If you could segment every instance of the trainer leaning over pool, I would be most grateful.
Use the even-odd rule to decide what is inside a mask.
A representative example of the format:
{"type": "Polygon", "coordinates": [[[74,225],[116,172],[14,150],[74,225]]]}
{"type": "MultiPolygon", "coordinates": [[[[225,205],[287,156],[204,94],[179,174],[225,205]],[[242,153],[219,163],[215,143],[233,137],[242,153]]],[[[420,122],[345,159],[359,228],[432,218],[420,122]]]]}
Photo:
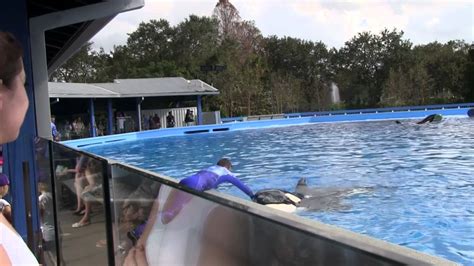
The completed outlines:
{"type": "Polygon", "coordinates": [[[199,191],[203,191],[217,188],[221,184],[227,182],[232,184],[237,187],[251,198],[253,198],[254,194],[250,188],[244,184],[237,178],[234,175],[230,170],[232,169],[232,164],[230,160],[226,158],[218,160],[217,164],[206,169],[200,171],[193,175],[183,179],[178,183],[199,191]]]}

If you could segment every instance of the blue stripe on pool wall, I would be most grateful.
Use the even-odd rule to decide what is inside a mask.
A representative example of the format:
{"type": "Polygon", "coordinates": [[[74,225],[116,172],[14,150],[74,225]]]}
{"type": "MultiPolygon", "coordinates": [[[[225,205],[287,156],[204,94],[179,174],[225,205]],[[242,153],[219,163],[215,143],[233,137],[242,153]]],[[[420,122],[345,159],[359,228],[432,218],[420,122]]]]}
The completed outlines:
{"type": "Polygon", "coordinates": [[[422,118],[432,114],[440,114],[444,116],[463,116],[468,117],[468,112],[474,104],[464,104],[462,108],[460,104],[456,109],[455,107],[435,109],[427,108],[421,110],[411,111],[387,111],[386,108],[380,109],[354,110],[347,110],[347,112],[327,113],[310,113],[314,115],[303,116],[301,112],[298,116],[294,116],[284,115],[289,118],[261,120],[238,122],[233,122],[222,124],[194,126],[190,127],[173,128],[169,128],[136,132],[121,134],[74,140],[61,142],[68,146],[79,149],[86,147],[115,143],[114,144],[125,141],[131,141],[139,139],[174,136],[189,135],[190,133],[211,134],[216,134],[229,131],[272,127],[297,125],[309,123],[342,122],[350,122],[380,120],[415,119],[422,118]]]}

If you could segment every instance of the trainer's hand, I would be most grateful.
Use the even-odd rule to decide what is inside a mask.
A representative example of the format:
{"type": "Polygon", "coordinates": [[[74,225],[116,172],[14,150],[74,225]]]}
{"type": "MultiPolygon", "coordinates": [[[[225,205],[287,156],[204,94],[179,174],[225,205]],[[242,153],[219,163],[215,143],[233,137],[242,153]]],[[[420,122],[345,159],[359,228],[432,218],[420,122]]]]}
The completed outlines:
{"type": "Polygon", "coordinates": [[[251,201],[256,202],[257,202],[257,196],[254,194],[250,197],[251,201]]]}

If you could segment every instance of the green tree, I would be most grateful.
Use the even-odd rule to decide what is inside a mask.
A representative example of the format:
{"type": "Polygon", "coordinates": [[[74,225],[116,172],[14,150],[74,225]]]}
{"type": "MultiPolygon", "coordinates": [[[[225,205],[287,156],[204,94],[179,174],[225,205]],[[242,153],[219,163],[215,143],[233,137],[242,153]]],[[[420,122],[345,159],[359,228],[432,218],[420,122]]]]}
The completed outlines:
{"type": "Polygon", "coordinates": [[[414,65],[405,67],[399,66],[396,70],[392,68],[389,72],[389,76],[383,87],[380,103],[383,106],[420,105],[428,104],[433,83],[426,70],[426,67],[420,62],[414,65]]]}
{"type": "Polygon", "coordinates": [[[298,109],[305,110],[315,110],[320,109],[329,104],[326,97],[329,83],[332,78],[331,68],[328,66],[330,55],[325,45],[320,42],[315,43],[293,38],[287,37],[281,39],[275,36],[271,36],[265,40],[265,53],[267,57],[268,65],[271,72],[282,73],[288,73],[300,81],[296,83],[301,87],[294,88],[299,98],[298,101],[298,109]]]}
{"type": "Polygon", "coordinates": [[[196,78],[200,77],[205,78],[200,70],[200,66],[206,63],[209,58],[215,55],[218,44],[218,37],[217,20],[207,17],[200,17],[192,15],[176,26],[171,47],[173,59],[175,61],[176,65],[179,70],[178,74],[179,74],[187,78],[196,78]]]}
{"type": "Polygon", "coordinates": [[[405,64],[410,52],[411,46],[411,42],[402,39],[404,32],[390,31],[385,29],[378,35],[367,32],[360,33],[349,41],[345,43],[344,47],[340,48],[337,52],[333,50],[333,55],[332,60],[337,83],[340,87],[342,99],[351,107],[374,107],[378,105],[382,91],[382,87],[389,75],[391,67],[395,69],[405,64]]]}
{"type": "Polygon", "coordinates": [[[272,101],[271,104],[271,113],[299,112],[299,107],[300,103],[299,102],[302,97],[300,80],[291,75],[287,73],[282,73],[274,72],[270,73],[269,82],[270,96],[272,101]]]}
{"type": "Polygon", "coordinates": [[[94,58],[91,56],[92,52],[91,44],[93,43],[89,42],[79,49],[79,51],[53,73],[50,80],[54,81],[67,82],[72,82],[83,83],[92,82],[94,75],[95,70],[94,65],[94,58]]]}
{"type": "Polygon", "coordinates": [[[128,77],[139,78],[154,77],[175,76],[177,71],[172,52],[172,44],[175,33],[175,29],[171,27],[167,20],[162,19],[158,20],[151,20],[145,23],[140,23],[136,31],[129,34],[126,47],[122,49],[117,49],[120,54],[119,60],[124,64],[122,56],[126,56],[128,61],[126,64],[129,68],[128,77]]]}
{"type": "Polygon", "coordinates": [[[467,57],[467,62],[465,66],[464,77],[465,81],[465,88],[463,92],[464,100],[468,102],[473,102],[474,100],[474,45],[471,45],[468,50],[467,57]]]}
{"type": "Polygon", "coordinates": [[[428,74],[433,81],[433,85],[431,98],[431,102],[441,103],[444,102],[463,101],[468,90],[465,77],[465,72],[468,65],[468,53],[469,47],[466,43],[459,41],[450,41],[449,43],[443,44],[436,42],[431,43],[414,47],[413,52],[418,61],[422,61],[425,63],[428,74]]]}

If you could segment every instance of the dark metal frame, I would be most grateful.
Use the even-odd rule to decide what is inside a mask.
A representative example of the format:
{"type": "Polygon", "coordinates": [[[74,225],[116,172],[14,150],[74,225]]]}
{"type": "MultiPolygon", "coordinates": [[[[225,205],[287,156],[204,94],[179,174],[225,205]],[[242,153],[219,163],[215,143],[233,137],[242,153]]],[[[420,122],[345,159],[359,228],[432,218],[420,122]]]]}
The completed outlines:
{"type": "MultiPolygon", "coordinates": [[[[51,173],[51,180],[53,205],[53,209],[54,213],[58,215],[58,211],[56,195],[56,174],[54,170],[53,151],[53,145],[52,141],[41,139],[44,141],[48,141],[48,150],[49,162],[51,173]]],[[[57,257],[56,255],[56,265],[60,266],[62,261],[60,257],[63,253],[58,251],[60,251],[60,247],[59,236],[60,235],[59,228],[59,223],[57,217],[57,215],[54,215],[53,219],[54,219],[55,242],[55,244],[57,257]]]]}

